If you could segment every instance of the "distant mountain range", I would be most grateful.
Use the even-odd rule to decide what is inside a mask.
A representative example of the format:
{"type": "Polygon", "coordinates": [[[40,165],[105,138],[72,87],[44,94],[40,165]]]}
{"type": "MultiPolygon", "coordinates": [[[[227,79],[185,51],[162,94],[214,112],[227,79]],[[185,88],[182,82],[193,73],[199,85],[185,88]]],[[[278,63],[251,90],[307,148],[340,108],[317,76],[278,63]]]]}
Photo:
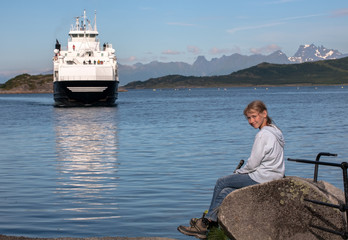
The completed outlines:
{"type": "Polygon", "coordinates": [[[279,64],[261,63],[255,66],[245,69],[237,71],[227,75],[211,76],[203,76],[199,77],[193,76],[171,75],[167,75],[163,77],[156,78],[152,78],[146,81],[139,81],[131,82],[125,85],[124,88],[129,89],[143,89],[148,88],[152,89],[163,88],[182,88],[205,87],[227,87],[250,86],[286,86],[331,85],[348,85],[348,57],[338,59],[302,63],[294,64],[279,64]]]}
{"type": "Polygon", "coordinates": [[[127,65],[119,64],[119,76],[121,85],[125,85],[130,82],[135,81],[141,81],[164,76],[178,74],[184,76],[209,76],[224,75],[254,66],[264,62],[278,64],[285,64],[302,63],[323,60],[344,58],[348,56],[348,54],[341,54],[338,50],[328,49],[323,46],[318,47],[313,44],[309,45],[301,45],[293,57],[287,57],[286,54],[281,51],[276,51],[269,55],[265,55],[257,54],[248,56],[239,54],[233,54],[229,56],[223,56],[219,58],[214,58],[209,61],[203,56],[199,56],[193,64],[190,64],[182,62],[173,62],[165,63],[156,61],[146,64],[139,63],[132,65],[127,65]]]}

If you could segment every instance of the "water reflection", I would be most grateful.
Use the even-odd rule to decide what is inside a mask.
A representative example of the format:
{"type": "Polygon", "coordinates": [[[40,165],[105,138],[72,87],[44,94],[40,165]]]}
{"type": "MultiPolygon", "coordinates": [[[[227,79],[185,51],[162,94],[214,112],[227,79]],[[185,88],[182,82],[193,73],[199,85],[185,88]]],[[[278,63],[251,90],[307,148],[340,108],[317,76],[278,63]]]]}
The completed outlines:
{"type": "Polygon", "coordinates": [[[63,216],[64,220],[83,221],[114,218],[118,218],[117,209],[117,204],[114,200],[115,192],[118,186],[118,161],[117,156],[118,150],[116,108],[56,108],[55,113],[56,149],[57,153],[57,187],[55,192],[65,203],[58,203],[62,206],[63,216]]]}

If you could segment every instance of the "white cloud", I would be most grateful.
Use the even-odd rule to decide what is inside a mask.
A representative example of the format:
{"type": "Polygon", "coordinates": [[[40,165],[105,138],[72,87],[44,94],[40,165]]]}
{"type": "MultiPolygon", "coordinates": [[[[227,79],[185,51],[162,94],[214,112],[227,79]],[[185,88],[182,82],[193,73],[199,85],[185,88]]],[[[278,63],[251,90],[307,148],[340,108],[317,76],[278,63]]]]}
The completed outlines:
{"type": "Polygon", "coordinates": [[[181,52],[172,50],[166,50],[161,52],[163,53],[161,54],[170,55],[177,55],[181,54],[181,52]]]}
{"type": "Polygon", "coordinates": [[[267,2],[265,3],[267,4],[282,4],[286,3],[300,1],[298,0],[275,0],[277,1],[267,2]]]}
{"type": "Polygon", "coordinates": [[[166,24],[170,25],[181,26],[195,26],[195,24],[186,23],[178,22],[169,22],[166,24]]]}
{"type": "Polygon", "coordinates": [[[276,20],[273,22],[257,25],[246,26],[242,27],[238,27],[227,30],[227,32],[233,34],[239,31],[243,31],[247,30],[258,29],[268,28],[271,27],[285,24],[291,21],[301,19],[318,17],[328,15],[326,14],[310,14],[312,15],[299,16],[289,17],[276,20]]]}
{"type": "Polygon", "coordinates": [[[132,56],[128,58],[128,61],[136,61],[138,59],[134,56],[132,56]]]}
{"type": "Polygon", "coordinates": [[[197,54],[196,55],[201,53],[201,51],[198,47],[194,46],[187,46],[187,51],[193,54],[197,54]]]}
{"type": "Polygon", "coordinates": [[[241,49],[239,47],[231,48],[233,49],[229,48],[220,48],[214,47],[209,50],[209,52],[210,54],[215,55],[227,54],[236,53],[241,53],[241,49]]]}
{"type": "Polygon", "coordinates": [[[321,14],[315,14],[300,16],[289,17],[278,20],[281,21],[287,21],[300,19],[311,18],[325,16],[328,14],[323,14],[323,13],[321,14]]]}
{"type": "Polygon", "coordinates": [[[250,26],[240,27],[234,28],[227,30],[227,32],[233,34],[239,31],[249,30],[254,29],[259,29],[266,28],[278,25],[284,24],[284,22],[272,22],[274,23],[270,23],[259,25],[250,26]]]}
{"type": "Polygon", "coordinates": [[[128,63],[132,63],[136,61],[139,61],[137,57],[133,56],[131,56],[127,58],[121,58],[120,57],[119,62],[125,63],[124,64],[128,63]]]}
{"type": "Polygon", "coordinates": [[[334,17],[348,16],[348,8],[342,8],[344,9],[339,9],[333,12],[332,12],[331,16],[334,17]]]}
{"type": "Polygon", "coordinates": [[[282,49],[279,46],[275,44],[271,44],[269,45],[263,47],[257,48],[251,48],[250,51],[251,53],[256,54],[269,54],[282,49]]]}

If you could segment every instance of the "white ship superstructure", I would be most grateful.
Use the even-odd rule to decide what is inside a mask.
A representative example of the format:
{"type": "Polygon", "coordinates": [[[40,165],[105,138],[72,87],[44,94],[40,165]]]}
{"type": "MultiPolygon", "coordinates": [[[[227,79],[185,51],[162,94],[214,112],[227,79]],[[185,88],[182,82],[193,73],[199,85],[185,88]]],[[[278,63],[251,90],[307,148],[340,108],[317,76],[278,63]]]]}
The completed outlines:
{"type": "Polygon", "coordinates": [[[110,43],[104,43],[101,49],[99,40],[97,39],[98,33],[96,25],[96,15],[95,15],[93,28],[90,22],[86,17],[86,12],[84,11],[83,18],[80,23],[80,17],[76,17],[76,24],[72,25],[69,34],[68,46],[63,50],[57,39],[54,54],[54,68],[53,72],[54,92],[54,98],[56,106],[85,105],[114,105],[117,98],[118,83],[117,62],[115,51],[110,43]]]}

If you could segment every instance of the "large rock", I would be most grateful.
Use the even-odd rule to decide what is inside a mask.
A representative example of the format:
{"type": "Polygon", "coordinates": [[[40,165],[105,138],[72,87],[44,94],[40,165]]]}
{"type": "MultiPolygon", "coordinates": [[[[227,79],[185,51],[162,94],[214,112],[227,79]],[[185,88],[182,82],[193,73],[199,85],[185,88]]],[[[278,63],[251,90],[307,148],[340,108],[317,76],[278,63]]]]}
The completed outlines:
{"type": "Polygon", "coordinates": [[[335,204],[344,203],[344,195],[341,190],[326,182],[320,181],[317,184],[310,180],[296,177],[287,177],[280,180],[272,181],[267,183],[250,186],[230,193],[224,200],[220,208],[218,217],[221,226],[229,237],[232,239],[242,240],[255,239],[261,240],[266,239],[294,239],[299,240],[303,239],[307,240],[314,239],[342,239],[340,236],[320,230],[311,226],[312,225],[320,226],[338,231],[344,231],[346,225],[344,215],[338,209],[315,204],[303,200],[310,199],[335,204]]]}

